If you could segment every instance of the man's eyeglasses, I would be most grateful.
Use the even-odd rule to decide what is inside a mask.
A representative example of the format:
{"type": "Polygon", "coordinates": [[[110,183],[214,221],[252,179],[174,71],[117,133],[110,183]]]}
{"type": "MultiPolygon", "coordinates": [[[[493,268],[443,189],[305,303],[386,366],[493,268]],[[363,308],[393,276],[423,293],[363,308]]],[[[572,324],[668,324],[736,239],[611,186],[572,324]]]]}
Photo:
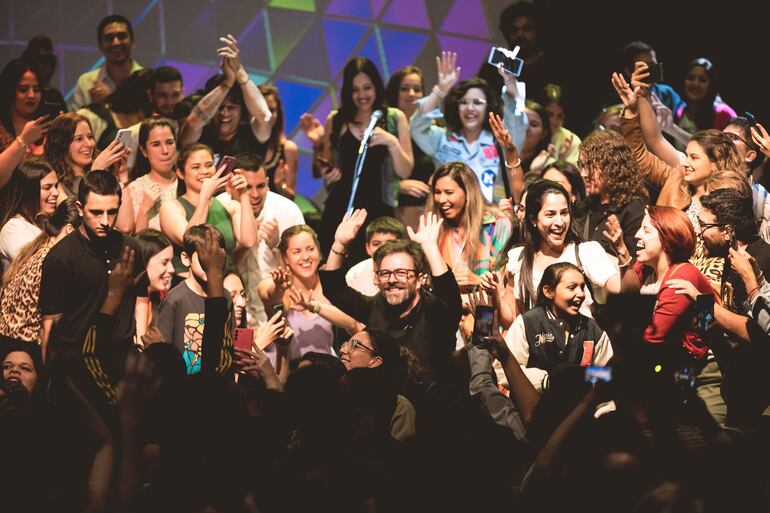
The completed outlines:
{"type": "Polygon", "coordinates": [[[352,338],[342,344],[341,349],[346,349],[349,353],[354,351],[357,349],[362,349],[374,355],[377,354],[375,350],[367,346],[362,342],[356,339],[352,338]]]}
{"type": "Polygon", "coordinates": [[[743,142],[746,146],[750,146],[749,145],[746,140],[737,134],[733,132],[724,132],[733,142],[739,141],[743,142]]]}
{"type": "Polygon", "coordinates": [[[412,274],[416,274],[415,270],[411,269],[397,269],[393,270],[381,270],[374,272],[380,282],[386,282],[390,281],[392,275],[395,277],[397,281],[405,282],[412,274]]]}
{"type": "Polygon", "coordinates": [[[727,225],[724,223],[706,223],[698,219],[698,222],[700,226],[700,230],[701,234],[706,230],[713,227],[723,227],[727,225]]]}
{"type": "Polygon", "coordinates": [[[466,99],[462,99],[458,101],[458,105],[461,106],[466,107],[472,105],[478,107],[480,107],[486,105],[486,100],[479,98],[475,98],[471,100],[466,99]]]}

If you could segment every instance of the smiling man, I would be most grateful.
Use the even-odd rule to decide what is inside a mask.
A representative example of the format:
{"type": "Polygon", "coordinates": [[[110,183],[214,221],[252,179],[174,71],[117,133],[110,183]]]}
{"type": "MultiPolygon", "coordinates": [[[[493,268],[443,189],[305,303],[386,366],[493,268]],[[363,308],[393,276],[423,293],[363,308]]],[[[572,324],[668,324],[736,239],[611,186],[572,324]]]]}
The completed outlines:
{"type": "MultiPolygon", "coordinates": [[[[39,306],[43,318],[42,347],[44,357],[68,368],[79,359],[86,333],[95,320],[107,295],[109,275],[121,258],[125,247],[132,249],[135,255],[133,274],[135,278],[145,270],[145,264],[141,258],[141,249],[136,241],[114,229],[121,201],[121,189],[115,177],[107,171],[93,171],[83,177],[78,193],[77,207],[83,219],[80,227],[65,237],[51,249],[43,262],[39,306]],[[55,325],[55,333],[50,336],[55,325]]],[[[116,367],[120,366],[121,358],[132,344],[135,331],[134,309],[137,296],[147,296],[147,283],[140,282],[126,292],[114,317],[114,328],[110,339],[113,344],[109,350],[116,358],[111,362],[116,367]]]]}
{"type": "Polygon", "coordinates": [[[374,252],[374,278],[380,292],[374,297],[365,296],[346,285],[342,266],[350,244],[354,240],[366,217],[366,210],[357,210],[346,215],[337,229],[325,268],[319,271],[325,296],[341,310],[366,326],[384,333],[395,343],[411,349],[425,368],[427,380],[437,380],[455,346],[455,337],[461,314],[460,291],[454,276],[442,258],[437,243],[440,221],[436,215],[421,216],[418,233],[408,230],[411,241],[401,240],[387,242],[374,252]],[[430,272],[432,291],[423,288],[430,272]]]}
{"type": "Polygon", "coordinates": [[[258,243],[242,255],[236,255],[235,264],[242,278],[247,297],[247,313],[249,327],[254,327],[262,324],[267,320],[263,305],[256,291],[257,284],[282,262],[277,248],[281,233],[292,226],[305,224],[303,216],[297,205],[289,199],[276,193],[269,191],[268,179],[263,160],[259,155],[251,153],[242,153],[235,156],[236,160],[235,168],[242,171],[247,180],[247,191],[253,214],[258,221],[258,243]]]}
{"type": "Polygon", "coordinates": [[[106,62],[98,68],[85,73],[80,76],[72,96],[69,101],[68,108],[73,112],[92,103],[101,103],[126,79],[135,71],[142,69],[141,65],[132,60],[131,53],[134,47],[134,37],[133,28],[130,21],[122,15],[115,14],[104,17],[97,27],[97,39],[100,50],[104,56],[106,62]]]}

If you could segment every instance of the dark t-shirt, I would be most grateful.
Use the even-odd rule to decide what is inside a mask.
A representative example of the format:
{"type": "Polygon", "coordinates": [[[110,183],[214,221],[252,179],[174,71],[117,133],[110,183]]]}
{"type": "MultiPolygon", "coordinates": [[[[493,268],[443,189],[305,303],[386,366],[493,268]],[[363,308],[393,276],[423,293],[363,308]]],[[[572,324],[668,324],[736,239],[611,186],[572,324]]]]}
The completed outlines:
{"type": "MultiPolygon", "coordinates": [[[[95,321],[107,294],[109,273],[119,261],[124,247],[128,246],[135,251],[136,258],[133,273],[135,277],[145,270],[145,263],[141,257],[141,250],[136,240],[113,230],[104,240],[90,241],[79,230],[75,230],[54,246],[43,261],[39,303],[41,316],[63,314],[55,328],[49,346],[52,352],[52,359],[65,365],[79,358],[87,330],[95,321]]],[[[147,296],[147,285],[146,278],[127,291],[115,315],[114,331],[111,339],[114,343],[109,353],[120,355],[131,347],[135,333],[134,309],[137,296],[147,296]]]]}
{"type": "MultiPolygon", "coordinates": [[[[163,335],[165,342],[172,344],[182,353],[188,375],[201,372],[201,364],[203,333],[205,325],[205,297],[199,295],[192,291],[185,281],[183,281],[170,290],[159,306],[156,325],[163,335]]],[[[232,304],[229,293],[225,291],[228,309],[232,311],[232,304]]],[[[230,325],[226,329],[231,333],[233,328],[232,323],[233,316],[230,315],[230,325]]]]}
{"type": "Polygon", "coordinates": [[[225,141],[220,140],[218,136],[217,131],[213,124],[208,124],[204,126],[199,142],[210,146],[217,158],[227,155],[234,156],[240,153],[258,153],[261,148],[249,124],[241,124],[232,139],[225,141]]]}

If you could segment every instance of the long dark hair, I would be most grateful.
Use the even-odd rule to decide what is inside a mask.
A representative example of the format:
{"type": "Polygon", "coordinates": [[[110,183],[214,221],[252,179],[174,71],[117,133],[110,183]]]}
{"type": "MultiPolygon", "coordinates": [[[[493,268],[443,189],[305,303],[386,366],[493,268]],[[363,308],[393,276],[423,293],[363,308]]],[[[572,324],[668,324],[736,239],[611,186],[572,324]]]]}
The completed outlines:
{"type": "Polygon", "coordinates": [[[697,111],[693,120],[698,130],[704,130],[714,128],[715,113],[714,106],[715,99],[718,95],[718,86],[717,82],[718,76],[712,62],[709,59],[701,57],[693,60],[687,67],[687,76],[695,66],[703,68],[707,75],[709,80],[709,88],[704,98],[697,102],[697,111]]]}
{"type": "MultiPolygon", "coordinates": [[[[171,131],[175,141],[178,145],[177,130],[177,124],[173,121],[167,118],[161,117],[153,117],[143,120],[140,126],[138,137],[138,147],[142,148],[146,151],[146,147],[147,141],[152,130],[157,127],[168,127],[171,131]]],[[[132,181],[150,172],[150,165],[148,159],[141,150],[139,150],[130,177],[132,181]]]]}
{"type": "Polygon", "coordinates": [[[72,162],[70,155],[70,147],[74,139],[74,135],[78,125],[82,122],[86,122],[91,130],[91,125],[87,118],[79,114],[73,112],[59,115],[54,120],[47,134],[44,150],[44,157],[51,165],[56,172],[59,179],[66,187],[71,188],[73,182],[75,178],[71,170],[72,162]]]}
{"type": "Polygon", "coordinates": [[[475,77],[458,83],[447,93],[444,103],[444,117],[449,131],[453,133],[459,133],[463,127],[459,114],[459,101],[464,97],[468,90],[475,88],[481,89],[485,94],[487,105],[486,114],[483,121],[483,129],[490,131],[489,119],[488,116],[491,111],[502,116],[502,101],[499,94],[483,79],[475,77]]]}
{"type": "Polygon", "coordinates": [[[540,140],[529,158],[525,159],[522,163],[524,170],[528,171],[532,162],[542,151],[546,149],[551,142],[552,138],[552,133],[548,113],[542,105],[532,100],[526,100],[526,108],[535,112],[540,118],[543,129],[543,133],[540,140]]]}
{"type": "Polygon", "coordinates": [[[109,104],[112,111],[118,113],[132,113],[142,110],[145,114],[153,109],[152,108],[146,93],[148,89],[150,69],[145,68],[134,72],[115,89],[115,91],[106,98],[105,102],[109,104]]]}
{"type": "Polygon", "coordinates": [[[276,110],[274,114],[275,118],[275,121],[271,130],[270,137],[266,144],[271,150],[273,155],[276,155],[284,130],[284,113],[281,99],[277,88],[272,86],[263,84],[258,87],[265,98],[272,96],[276,103],[276,110]]]}
{"type": "Polygon", "coordinates": [[[50,164],[42,158],[34,157],[22,161],[14,170],[10,180],[0,193],[0,229],[15,215],[20,215],[28,222],[36,225],[40,224],[39,214],[40,210],[40,182],[45,176],[54,171],[50,164]]]}
{"type": "Polygon", "coordinates": [[[145,264],[149,262],[150,259],[168,247],[172,245],[170,239],[163,233],[154,229],[148,228],[138,233],[135,238],[140,247],[142,260],[145,264]]]}
{"type": "MultiPolygon", "coordinates": [[[[384,108],[385,100],[385,90],[384,83],[376,66],[371,60],[365,57],[356,57],[348,62],[343,71],[343,81],[340,96],[340,106],[337,113],[333,118],[331,139],[332,145],[336,145],[336,141],[340,134],[343,124],[354,121],[357,110],[352,98],[353,90],[353,81],[356,75],[360,73],[367,75],[373,84],[375,89],[375,98],[373,106],[373,111],[384,108]]],[[[384,118],[379,122],[384,124],[384,118]]]]}
{"type": "Polygon", "coordinates": [[[12,137],[17,135],[11,117],[11,107],[15,100],[16,89],[23,75],[28,71],[32,72],[37,78],[38,84],[41,89],[41,98],[40,103],[43,104],[42,91],[43,83],[38,66],[33,62],[22,59],[14,59],[9,62],[0,73],[0,122],[12,137]]]}
{"type": "Polygon", "coordinates": [[[385,97],[387,106],[395,108],[399,108],[399,104],[398,104],[401,82],[407,75],[414,74],[419,75],[422,89],[424,93],[425,87],[422,71],[417,66],[405,66],[395,71],[390,78],[387,84],[385,97]]]}
{"type": "Polygon", "coordinates": [[[59,204],[51,216],[42,220],[41,225],[42,233],[22,248],[19,254],[12,261],[3,276],[3,283],[8,283],[14,275],[22,269],[25,262],[34,255],[53,237],[57,237],[67,225],[72,225],[76,230],[82,221],[78,211],[75,198],[69,198],[59,204]]]}
{"type": "Polygon", "coordinates": [[[521,267],[519,274],[519,295],[523,308],[529,308],[537,296],[532,279],[534,260],[534,255],[540,248],[542,239],[536,224],[536,219],[542,207],[544,199],[548,194],[555,194],[562,195],[566,201],[570,218],[570,225],[566,233],[565,246],[571,243],[579,244],[582,240],[572,219],[571,201],[565,189],[559,183],[548,180],[540,180],[531,184],[527,190],[527,194],[524,219],[521,225],[521,241],[523,246],[521,267]]]}

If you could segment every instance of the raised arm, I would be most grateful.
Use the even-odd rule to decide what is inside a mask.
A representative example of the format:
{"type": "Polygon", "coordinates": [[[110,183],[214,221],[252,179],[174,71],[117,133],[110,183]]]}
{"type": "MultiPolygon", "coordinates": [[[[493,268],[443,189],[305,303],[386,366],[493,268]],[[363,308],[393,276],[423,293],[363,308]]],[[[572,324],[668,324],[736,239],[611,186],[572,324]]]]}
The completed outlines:
{"type": "Polygon", "coordinates": [[[343,265],[345,261],[350,243],[352,243],[367,217],[367,213],[365,209],[357,209],[353,211],[346,213],[342,221],[338,226],[335,232],[335,238],[325,265],[324,270],[330,271],[340,269],[343,265]]]}
{"type": "Polygon", "coordinates": [[[490,111],[489,116],[490,127],[495,138],[504,151],[504,164],[506,171],[509,175],[509,180],[514,202],[519,203],[525,189],[524,174],[517,148],[509,132],[505,126],[502,119],[496,114],[490,111]]]}
{"type": "Polygon", "coordinates": [[[251,116],[250,125],[252,132],[259,142],[265,143],[270,137],[271,127],[269,123],[272,116],[265,99],[242,65],[236,38],[229,33],[226,37],[220,37],[220,41],[226,45],[218,50],[218,55],[225,59],[225,63],[235,75],[237,83],[241,89],[247,110],[251,116]]]}
{"type": "Polygon", "coordinates": [[[231,216],[235,238],[240,246],[246,248],[251,248],[258,242],[258,223],[253,214],[247,192],[247,183],[244,175],[240,172],[234,172],[230,177],[230,184],[233,200],[227,209],[231,212],[231,216]]]}
{"type": "Polygon", "coordinates": [[[429,266],[432,276],[440,276],[448,271],[448,267],[441,254],[438,245],[438,240],[440,229],[443,219],[432,213],[420,216],[418,230],[416,233],[409,225],[406,229],[411,240],[419,244],[422,248],[429,266]]]}
{"type": "Polygon", "coordinates": [[[181,128],[179,134],[179,142],[180,146],[184,146],[188,144],[196,142],[200,139],[204,126],[210,122],[216,114],[219,107],[235,83],[236,79],[235,74],[227,63],[226,59],[222,59],[221,68],[225,79],[215,88],[200,100],[191,111],[181,128]]]}
{"type": "Polygon", "coordinates": [[[226,167],[224,164],[215,174],[203,181],[197,205],[192,217],[187,221],[185,210],[178,201],[169,201],[162,204],[159,215],[161,230],[176,244],[180,246],[183,244],[183,236],[186,230],[190,227],[206,223],[211,199],[217,190],[224,188],[229,178],[220,176],[226,167]]]}
{"type": "MultiPolygon", "coordinates": [[[[643,80],[649,77],[648,65],[643,62],[636,62],[634,71],[631,77],[631,89],[639,91],[638,98],[638,109],[642,134],[646,145],[650,151],[670,166],[679,166],[681,154],[663,136],[656,113],[651,102],[651,85],[643,80]]],[[[673,124],[673,117],[670,122],[673,124]]]]}
{"type": "Polygon", "coordinates": [[[19,164],[26,154],[28,147],[41,138],[46,134],[52,121],[46,121],[46,116],[42,116],[26,123],[21,133],[0,154],[0,189],[2,189],[9,181],[16,166],[19,164]]]}

